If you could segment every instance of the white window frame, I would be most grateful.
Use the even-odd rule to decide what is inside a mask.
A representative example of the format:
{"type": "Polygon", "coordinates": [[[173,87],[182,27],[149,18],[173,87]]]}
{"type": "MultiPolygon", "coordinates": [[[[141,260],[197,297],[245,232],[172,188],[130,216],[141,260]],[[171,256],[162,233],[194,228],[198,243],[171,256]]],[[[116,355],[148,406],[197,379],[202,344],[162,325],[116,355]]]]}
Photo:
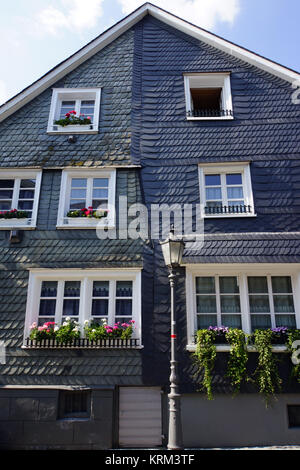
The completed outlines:
{"type": "Polygon", "coordinates": [[[62,172],[60,194],[57,224],[57,228],[61,228],[66,229],[71,228],[77,229],[88,228],[95,229],[96,227],[115,228],[116,212],[115,205],[116,183],[116,169],[82,169],[76,168],[78,169],[64,169],[62,172]],[[87,178],[89,182],[94,178],[109,178],[108,197],[108,216],[100,219],[78,218],[69,218],[65,216],[68,211],[70,202],[71,182],[72,178],[87,178]]]}
{"type": "Polygon", "coordinates": [[[52,134],[94,134],[98,133],[99,129],[100,99],[101,101],[101,88],[54,88],[53,90],[50,108],[48,124],[47,133],[52,134]],[[83,100],[95,100],[95,106],[94,110],[93,123],[89,125],[69,125],[64,127],[54,124],[54,121],[59,119],[60,103],[63,101],[72,101],[76,101],[75,110],[79,116],[80,102],[83,100]]]}
{"type": "Polygon", "coordinates": [[[134,327],[133,338],[141,339],[141,269],[131,268],[122,269],[118,268],[118,270],[107,269],[95,270],[44,270],[36,269],[29,271],[29,277],[24,334],[24,346],[29,335],[31,326],[34,322],[38,323],[41,288],[43,281],[58,281],[55,321],[60,325],[63,299],[63,286],[65,281],[81,281],[80,299],[78,320],[83,334],[84,321],[93,319],[91,314],[92,304],[92,295],[93,281],[109,281],[110,283],[108,324],[109,322],[114,322],[114,314],[116,295],[116,281],[132,281],[132,320],[134,320],[134,327]]]}
{"type": "MultiPolygon", "coordinates": [[[[242,328],[245,333],[251,334],[251,318],[249,302],[247,277],[252,276],[287,276],[291,277],[293,297],[294,301],[296,323],[296,327],[300,329],[300,264],[295,263],[291,264],[261,264],[204,264],[186,265],[186,296],[187,318],[187,332],[188,342],[187,349],[193,349],[194,345],[194,337],[197,327],[196,321],[197,319],[196,293],[196,277],[203,277],[228,276],[234,276],[238,278],[238,282],[240,294],[242,328]]],[[[270,313],[272,321],[272,328],[274,325],[274,317],[271,313],[271,302],[270,304],[270,313]]]]}
{"type": "Polygon", "coordinates": [[[198,168],[199,176],[200,205],[201,209],[201,217],[207,218],[254,217],[256,216],[254,209],[254,201],[252,189],[250,166],[249,162],[244,162],[240,163],[221,163],[199,164],[198,168]],[[241,213],[232,213],[210,214],[205,214],[206,201],[205,180],[205,176],[211,174],[221,174],[222,205],[227,207],[228,203],[226,188],[226,174],[231,174],[233,173],[242,173],[242,183],[244,195],[244,206],[251,206],[251,212],[241,213]]]}
{"type": "Polygon", "coordinates": [[[13,170],[9,169],[1,169],[0,175],[2,179],[14,179],[15,182],[13,190],[12,209],[17,208],[19,198],[20,184],[21,179],[36,179],[35,188],[34,199],[31,218],[11,219],[0,219],[0,229],[10,229],[14,228],[27,229],[34,229],[36,226],[38,209],[42,174],[42,170],[22,169],[23,170],[17,169],[13,170]]]}
{"type": "Polygon", "coordinates": [[[195,121],[204,120],[233,120],[233,110],[231,90],[230,75],[228,71],[223,73],[192,73],[184,74],[184,87],[185,91],[186,113],[186,120],[197,120],[195,121]],[[192,84],[196,82],[197,88],[222,88],[221,98],[222,102],[222,109],[230,111],[232,115],[225,116],[205,117],[194,117],[188,114],[192,113],[193,104],[192,106],[191,88],[193,88],[192,84]]]}

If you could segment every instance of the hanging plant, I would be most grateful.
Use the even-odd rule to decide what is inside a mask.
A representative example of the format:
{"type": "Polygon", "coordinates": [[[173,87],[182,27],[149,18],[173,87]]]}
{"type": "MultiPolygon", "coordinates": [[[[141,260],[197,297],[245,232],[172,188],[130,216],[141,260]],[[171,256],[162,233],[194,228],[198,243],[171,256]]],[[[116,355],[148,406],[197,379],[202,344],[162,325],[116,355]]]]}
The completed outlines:
{"type": "Polygon", "coordinates": [[[279,375],[278,371],[276,358],[272,352],[272,342],[273,334],[272,330],[269,329],[265,330],[257,330],[253,333],[254,341],[254,345],[258,353],[258,364],[254,374],[260,393],[264,395],[266,402],[268,403],[270,399],[275,396],[276,391],[280,391],[282,381],[279,375]]]}
{"type": "Polygon", "coordinates": [[[287,340],[286,345],[288,349],[292,356],[291,358],[292,362],[294,365],[292,371],[292,377],[294,377],[300,384],[300,354],[295,354],[299,347],[299,344],[295,345],[295,341],[300,341],[300,332],[299,328],[294,330],[288,330],[287,335],[287,340]]]}
{"type": "Polygon", "coordinates": [[[247,371],[248,353],[246,349],[246,336],[244,332],[239,329],[233,328],[228,330],[226,334],[226,340],[231,346],[230,350],[226,376],[230,379],[235,394],[239,393],[242,382],[247,380],[247,371]]]}
{"type": "Polygon", "coordinates": [[[201,390],[205,390],[207,395],[208,400],[213,400],[212,387],[212,370],[213,372],[216,356],[216,347],[215,342],[216,332],[213,330],[202,329],[197,331],[197,339],[196,350],[194,356],[196,360],[198,367],[198,371],[200,374],[203,370],[202,386],[201,390]]]}

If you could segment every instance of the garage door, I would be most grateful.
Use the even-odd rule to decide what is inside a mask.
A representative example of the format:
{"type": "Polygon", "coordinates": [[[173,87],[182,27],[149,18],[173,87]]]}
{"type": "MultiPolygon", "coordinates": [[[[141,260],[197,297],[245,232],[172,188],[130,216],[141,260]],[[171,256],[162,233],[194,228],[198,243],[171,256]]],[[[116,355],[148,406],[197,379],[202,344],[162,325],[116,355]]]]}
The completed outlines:
{"type": "Polygon", "coordinates": [[[122,447],[154,447],[162,445],[162,425],[161,402],[161,388],[152,387],[145,388],[131,387],[121,387],[119,398],[119,445],[122,447]]]}

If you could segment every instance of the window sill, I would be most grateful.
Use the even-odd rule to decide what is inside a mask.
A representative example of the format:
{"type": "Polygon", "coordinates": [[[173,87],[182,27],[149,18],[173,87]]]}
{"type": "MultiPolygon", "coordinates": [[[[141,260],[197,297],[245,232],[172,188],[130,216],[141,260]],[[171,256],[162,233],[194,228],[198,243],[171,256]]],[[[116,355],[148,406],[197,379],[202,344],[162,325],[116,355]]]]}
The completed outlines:
{"type": "Polygon", "coordinates": [[[219,218],[246,218],[257,217],[257,214],[251,214],[253,213],[247,214],[238,213],[234,214],[229,214],[216,214],[212,215],[204,214],[201,216],[206,219],[219,218]]]}
{"type": "Polygon", "coordinates": [[[189,121],[226,121],[230,121],[234,120],[234,117],[232,116],[224,116],[206,117],[194,117],[190,116],[192,117],[186,117],[186,120],[189,121]]]}
{"type": "Polygon", "coordinates": [[[59,125],[55,125],[53,126],[47,130],[47,134],[95,134],[99,133],[98,128],[94,128],[89,125],[69,125],[64,127],[59,125]]]}
{"type": "MultiPolygon", "coordinates": [[[[287,353],[288,351],[287,347],[284,345],[274,345],[272,348],[272,352],[277,353],[287,353]]],[[[219,352],[228,352],[231,350],[231,346],[227,344],[218,344],[220,345],[216,345],[216,351],[219,352]]],[[[185,349],[189,352],[195,352],[196,350],[196,345],[194,344],[188,344],[185,349]]],[[[246,348],[248,352],[256,352],[256,348],[253,346],[248,345],[246,348]]]]}

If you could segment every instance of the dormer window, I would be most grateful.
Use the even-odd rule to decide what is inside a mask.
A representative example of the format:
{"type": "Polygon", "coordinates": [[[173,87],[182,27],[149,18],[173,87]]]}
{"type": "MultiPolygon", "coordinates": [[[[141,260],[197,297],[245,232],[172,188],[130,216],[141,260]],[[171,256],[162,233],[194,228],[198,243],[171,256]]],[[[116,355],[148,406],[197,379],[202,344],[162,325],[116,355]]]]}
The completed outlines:
{"type": "Polygon", "coordinates": [[[233,119],[233,113],[230,80],[230,75],[227,73],[193,73],[184,76],[186,107],[186,111],[187,119],[204,120],[227,119],[233,119]]]}
{"type": "Polygon", "coordinates": [[[82,89],[78,88],[74,89],[69,89],[63,88],[61,89],[53,89],[53,92],[51,105],[48,126],[48,133],[97,133],[99,125],[100,99],[101,88],[89,89],[82,89]]]}

